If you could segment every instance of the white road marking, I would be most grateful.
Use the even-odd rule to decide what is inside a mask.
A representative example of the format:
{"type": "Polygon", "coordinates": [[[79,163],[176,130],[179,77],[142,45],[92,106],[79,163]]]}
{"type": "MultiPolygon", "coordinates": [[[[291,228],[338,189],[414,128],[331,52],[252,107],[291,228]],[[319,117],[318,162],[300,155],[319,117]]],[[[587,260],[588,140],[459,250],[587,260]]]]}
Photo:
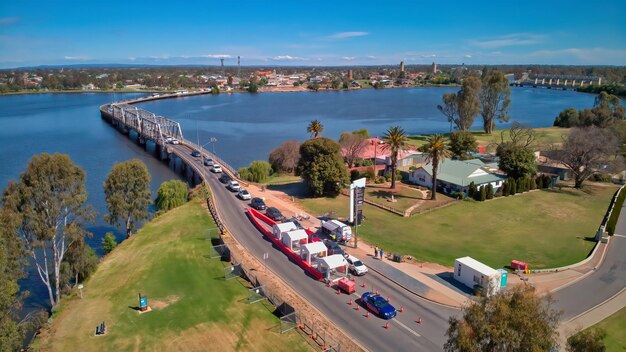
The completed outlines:
{"type": "Polygon", "coordinates": [[[613,234],[614,237],[619,237],[626,238],[626,235],[613,234]]]}
{"type": "Polygon", "coordinates": [[[415,331],[411,329],[403,323],[398,320],[395,318],[392,320],[394,321],[411,333],[417,337],[421,337],[421,335],[415,331]]]}

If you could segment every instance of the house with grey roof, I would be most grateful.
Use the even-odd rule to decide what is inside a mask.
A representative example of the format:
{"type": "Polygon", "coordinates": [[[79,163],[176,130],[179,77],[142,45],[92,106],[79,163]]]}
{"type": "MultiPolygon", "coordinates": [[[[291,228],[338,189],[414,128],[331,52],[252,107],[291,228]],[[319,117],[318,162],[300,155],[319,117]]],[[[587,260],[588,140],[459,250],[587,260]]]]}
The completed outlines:
{"type": "MultiPolygon", "coordinates": [[[[437,178],[437,191],[449,194],[460,192],[467,194],[469,186],[472,182],[478,187],[486,186],[488,184],[492,184],[495,192],[501,186],[507,177],[504,175],[496,173],[479,159],[465,160],[460,160],[446,159],[439,163],[437,178]]],[[[428,163],[410,172],[409,177],[409,181],[415,184],[430,188],[432,185],[432,164],[428,163]]]]}

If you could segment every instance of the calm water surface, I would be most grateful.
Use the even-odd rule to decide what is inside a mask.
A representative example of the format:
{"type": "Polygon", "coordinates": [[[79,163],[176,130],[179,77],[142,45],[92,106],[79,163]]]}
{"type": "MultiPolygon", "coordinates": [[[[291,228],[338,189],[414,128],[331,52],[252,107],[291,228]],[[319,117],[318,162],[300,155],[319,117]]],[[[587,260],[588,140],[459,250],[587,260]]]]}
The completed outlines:
{"type": "MultiPolygon", "coordinates": [[[[248,94],[220,94],[215,96],[207,95],[176,99],[161,100],[140,104],[143,109],[180,121],[186,138],[203,144],[208,143],[207,149],[212,148],[209,137],[216,137],[215,152],[236,167],[245,166],[253,160],[266,159],[271,150],[287,139],[305,140],[309,137],[305,130],[310,120],[317,119],[323,123],[325,129],[322,135],[337,139],[342,132],[366,127],[372,135],[382,135],[387,128],[393,125],[400,125],[411,133],[447,132],[450,126],[446,119],[436,108],[444,93],[459,91],[457,87],[427,87],[419,88],[325,92],[299,92],[248,94]]],[[[567,91],[559,91],[531,88],[512,88],[510,111],[511,120],[537,127],[551,126],[558,113],[567,107],[586,108],[593,106],[594,95],[567,91]]],[[[482,129],[482,118],[477,117],[473,128],[482,129]]],[[[498,128],[506,125],[498,123],[498,128]]]]}
{"type": "MultiPolygon", "coordinates": [[[[305,140],[308,136],[305,129],[311,119],[320,119],[325,127],[324,135],[336,139],[342,131],[368,128],[372,135],[381,135],[390,125],[400,125],[411,133],[444,132],[449,131],[449,125],[436,108],[444,93],[457,91],[458,87],[438,88],[422,88],[324,92],[207,95],[194,97],[164,100],[140,104],[143,108],[179,121],[186,138],[205,144],[212,137],[217,137],[215,152],[236,167],[246,166],[252,160],[265,159],[271,150],[287,139],[305,140]]],[[[87,172],[88,201],[100,214],[95,224],[88,229],[95,235],[89,242],[100,253],[100,242],[104,233],[115,229],[103,222],[102,217],[106,210],[102,185],[114,163],[136,158],[145,162],[153,176],[151,186],[154,192],[161,182],[179,177],[165,165],[100,119],[98,106],[107,102],[141,96],[140,94],[43,94],[43,95],[0,96],[0,139],[2,143],[0,158],[0,184],[3,188],[8,181],[17,179],[32,155],[47,152],[66,153],[87,172]]],[[[527,88],[512,88],[511,119],[537,127],[550,126],[558,113],[569,106],[579,109],[593,106],[594,95],[579,93],[527,88]]],[[[22,282],[22,287],[32,292],[26,303],[26,311],[38,306],[46,307],[46,291],[32,272],[30,277],[22,282]]],[[[475,128],[481,128],[481,120],[476,118],[475,128]]],[[[123,236],[118,230],[118,239],[123,236]]]]}

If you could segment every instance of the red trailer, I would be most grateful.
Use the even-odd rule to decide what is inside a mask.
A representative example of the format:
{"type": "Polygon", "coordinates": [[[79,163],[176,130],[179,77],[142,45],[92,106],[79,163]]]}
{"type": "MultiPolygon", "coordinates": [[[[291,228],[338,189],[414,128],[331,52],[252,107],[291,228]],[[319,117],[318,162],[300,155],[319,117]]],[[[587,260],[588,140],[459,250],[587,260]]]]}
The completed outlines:
{"type": "Polygon", "coordinates": [[[350,294],[355,291],[355,283],[347,278],[345,277],[338,280],[338,288],[349,294],[350,294]]]}
{"type": "Polygon", "coordinates": [[[527,263],[516,260],[512,260],[511,263],[511,268],[514,270],[520,270],[524,271],[528,270],[528,266],[529,267],[527,263]]]}

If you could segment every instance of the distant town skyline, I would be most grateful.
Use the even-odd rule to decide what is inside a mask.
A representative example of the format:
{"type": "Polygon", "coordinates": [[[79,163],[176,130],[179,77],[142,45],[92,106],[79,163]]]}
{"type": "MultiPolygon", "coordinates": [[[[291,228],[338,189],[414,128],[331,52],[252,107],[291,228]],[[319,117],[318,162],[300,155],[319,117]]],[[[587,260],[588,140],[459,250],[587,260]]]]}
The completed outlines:
{"type": "Polygon", "coordinates": [[[404,61],[406,65],[438,63],[443,64],[551,64],[574,65],[626,65],[626,2],[617,0],[597,3],[582,1],[527,1],[496,5],[492,2],[449,1],[444,3],[429,1],[409,1],[400,4],[369,1],[332,2],[328,1],[304,2],[282,0],[267,2],[254,1],[222,2],[189,1],[178,3],[158,1],[58,2],[34,1],[14,1],[0,3],[0,68],[45,65],[108,64],[136,64],[169,65],[200,64],[219,65],[222,57],[226,66],[235,66],[239,55],[243,66],[293,66],[392,65],[404,61]]]}

